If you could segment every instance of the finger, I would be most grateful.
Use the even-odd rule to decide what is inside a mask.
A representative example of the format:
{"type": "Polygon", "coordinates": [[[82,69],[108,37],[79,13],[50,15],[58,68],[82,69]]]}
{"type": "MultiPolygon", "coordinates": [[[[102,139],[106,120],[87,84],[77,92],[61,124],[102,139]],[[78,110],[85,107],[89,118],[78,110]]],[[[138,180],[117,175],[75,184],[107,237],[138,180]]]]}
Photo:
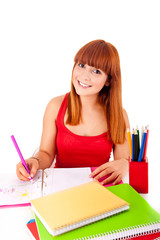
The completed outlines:
{"type": "Polygon", "coordinates": [[[34,177],[37,171],[38,167],[38,162],[37,161],[33,163],[31,167],[30,174],[32,178],[34,177]]]}
{"type": "Polygon", "coordinates": [[[21,174],[22,173],[18,171],[20,170],[16,169],[16,173],[18,178],[23,181],[29,181],[29,178],[27,178],[21,174]]]}
{"type": "Polygon", "coordinates": [[[93,177],[95,176],[99,173],[108,166],[106,165],[107,163],[104,164],[98,167],[88,176],[93,177]]]}
{"type": "Polygon", "coordinates": [[[108,184],[106,183],[115,182],[113,181],[117,178],[117,174],[116,173],[112,173],[111,175],[101,182],[103,185],[108,184]]]}
{"type": "Polygon", "coordinates": [[[104,169],[104,170],[99,173],[99,174],[94,177],[94,179],[97,179],[98,180],[112,173],[113,172],[109,169],[104,169]]]}
{"type": "Polygon", "coordinates": [[[114,185],[119,184],[122,179],[122,175],[120,174],[115,180],[113,183],[114,185]]]}
{"type": "Polygon", "coordinates": [[[23,178],[27,178],[25,179],[30,178],[30,176],[28,172],[26,170],[22,163],[19,163],[17,166],[17,173],[18,171],[21,177],[21,175],[25,177],[23,178]]]}

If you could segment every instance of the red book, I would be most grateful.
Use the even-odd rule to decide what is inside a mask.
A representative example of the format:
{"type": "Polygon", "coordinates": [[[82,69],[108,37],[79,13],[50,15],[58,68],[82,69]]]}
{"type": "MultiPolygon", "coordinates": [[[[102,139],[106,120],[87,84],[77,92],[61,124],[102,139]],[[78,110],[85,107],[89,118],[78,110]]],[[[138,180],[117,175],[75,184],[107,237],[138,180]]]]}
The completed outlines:
{"type": "Polygon", "coordinates": [[[31,239],[36,240],[40,240],[40,239],[37,227],[35,220],[36,219],[34,219],[30,220],[26,225],[27,227],[27,231],[31,238],[31,239]]]}
{"type": "Polygon", "coordinates": [[[160,232],[156,232],[158,233],[153,233],[149,235],[138,236],[133,238],[128,239],[131,240],[160,240],[160,232]]]}

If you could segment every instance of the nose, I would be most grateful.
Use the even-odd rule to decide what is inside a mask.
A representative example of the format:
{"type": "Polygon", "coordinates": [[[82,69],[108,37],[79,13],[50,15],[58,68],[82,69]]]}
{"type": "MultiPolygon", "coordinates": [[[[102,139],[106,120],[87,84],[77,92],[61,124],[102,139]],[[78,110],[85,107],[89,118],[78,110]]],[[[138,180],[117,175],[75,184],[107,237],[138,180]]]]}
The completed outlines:
{"type": "Polygon", "coordinates": [[[90,70],[87,68],[83,71],[82,76],[82,78],[84,82],[89,82],[91,78],[90,74],[91,76],[91,74],[90,70]]]}

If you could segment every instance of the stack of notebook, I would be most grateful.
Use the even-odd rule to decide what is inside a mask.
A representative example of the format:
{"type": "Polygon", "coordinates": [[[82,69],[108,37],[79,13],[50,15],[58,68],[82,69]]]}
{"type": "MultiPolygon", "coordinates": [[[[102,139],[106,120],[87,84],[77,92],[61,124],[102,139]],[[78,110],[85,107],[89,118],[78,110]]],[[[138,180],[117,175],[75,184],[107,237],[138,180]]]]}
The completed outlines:
{"type": "Polygon", "coordinates": [[[102,219],[106,218],[123,211],[129,209],[129,204],[125,201],[114,194],[104,187],[97,181],[93,181],[88,183],[82,184],[75,187],[71,188],[48,195],[31,201],[32,208],[35,213],[41,221],[51,235],[55,236],[72,230],[83,226],[102,219]]]}
{"type": "Polygon", "coordinates": [[[110,240],[122,238],[127,238],[134,239],[139,236],[137,239],[151,240],[160,236],[160,214],[153,209],[129,184],[122,184],[106,188],[94,182],[81,185],[81,187],[77,187],[66,190],[65,190],[57,195],[54,194],[41,198],[32,201],[33,210],[36,212],[35,217],[39,235],[41,240],[49,240],[53,239],[58,240],[74,240],[89,239],[102,240],[100,239],[110,240]],[[69,210],[68,205],[68,201],[61,195],[70,195],[71,191],[73,194],[73,189],[77,195],[79,211],[75,210],[75,199],[71,193],[73,198],[70,203],[72,207],[69,210]],[[96,196],[89,198],[89,202],[92,210],[89,215],[85,203],[88,198],[89,189],[93,187],[94,191],[92,192],[97,192],[96,196]],[[101,206],[107,206],[110,198],[111,200],[111,209],[101,209],[101,206]],[[76,220],[71,218],[70,212],[76,212],[76,220]],[[106,198],[103,203],[100,194],[102,193],[106,198]],[[59,204],[63,208],[53,212],[56,208],[59,204]],[[97,215],[94,211],[97,210],[97,206],[100,207],[98,212],[102,214],[97,215]],[[62,199],[57,206],[55,198],[62,199]],[[46,216],[47,209],[50,209],[50,217],[46,216]],[[87,212],[87,216],[90,216],[89,221],[87,217],[82,214],[82,212],[87,212]],[[109,215],[114,214],[108,218],[105,213],[109,211],[109,215]],[[83,225],[79,220],[84,218],[83,225]],[[63,223],[59,220],[63,215],[63,223]],[[80,198],[82,192],[83,190],[83,199],[80,198]],[[100,220],[99,216],[103,216],[104,218],[100,220]],[[128,210],[128,203],[130,203],[130,207],[128,210]],[[116,207],[116,211],[112,209],[116,207]],[[66,211],[66,207],[68,210],[68,214],[66,211]],[[93,220],[91,224],[90,218],[93,220]],[[62,227],[58,224],[62,223],[62,227]],[[104,189],[101,192],[100,188],[104,189]],[[67,227],[67,221],[69,224],[67,227]],[[103,193],[106,191],[106,194],[103,193]],[[57,229],[55,229],[55,225],[57,229]]]}

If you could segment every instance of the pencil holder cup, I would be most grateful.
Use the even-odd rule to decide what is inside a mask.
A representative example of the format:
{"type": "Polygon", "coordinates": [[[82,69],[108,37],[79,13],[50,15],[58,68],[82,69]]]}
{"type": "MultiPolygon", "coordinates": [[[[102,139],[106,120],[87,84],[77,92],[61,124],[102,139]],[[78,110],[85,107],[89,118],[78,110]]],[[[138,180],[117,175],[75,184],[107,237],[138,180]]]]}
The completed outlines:
{"type": "Polygon", "coordinates": [[[139,162],[131,161],[129,164],[129,183],[137,192],[142,193],[148,193],[148,160],[147,162],[145,161],[139,162]]]}

